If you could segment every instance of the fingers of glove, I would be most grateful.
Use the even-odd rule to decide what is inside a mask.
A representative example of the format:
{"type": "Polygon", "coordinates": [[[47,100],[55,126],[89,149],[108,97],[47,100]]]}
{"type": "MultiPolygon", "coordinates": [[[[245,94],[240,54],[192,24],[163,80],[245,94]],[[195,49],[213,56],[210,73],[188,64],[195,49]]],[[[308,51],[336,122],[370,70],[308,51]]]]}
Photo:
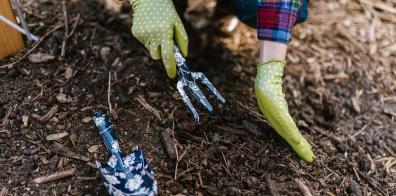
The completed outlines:
{"type": "Polygon", "coordinates": [[[166,69],[168,77],[172,78],[172,79],[176,77],[176,65],[174,53],[173,48],[174,43],[173,40],[169,39],[167,40],[162,41],[161,48],[161,54],[162,60],[166,69]]]}
{"type": "Polygon", "coordinates": [[[185,58],[188,54],[188,37],[184,27],[181,21],[179,20],[180,21],[176,22],[174,31],[175,33],[175,41],[177,45],[180,49],[184,57],[185,55],[185,58]]]}
{"type": "Polygon", "coordinates": [[[149,46],[150,55],[154,60],[158,60],[161,59],[161,52],[160,47],[159,45],[155,43],[151,43],[149,46]]]}

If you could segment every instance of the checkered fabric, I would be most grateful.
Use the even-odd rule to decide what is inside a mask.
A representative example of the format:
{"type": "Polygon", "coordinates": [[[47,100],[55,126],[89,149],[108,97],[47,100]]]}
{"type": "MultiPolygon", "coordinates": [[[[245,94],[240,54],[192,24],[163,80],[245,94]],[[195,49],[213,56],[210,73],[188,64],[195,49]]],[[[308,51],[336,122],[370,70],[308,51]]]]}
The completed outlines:
{"type": "Polygon", "coordinates": [[[296,22],[300,7],[303,0],[258,0],[257,11],[257,26],[258,38],[262,40],[268,40],[280,42],[288,44],[291,39],[292,29],[296,22]]]}

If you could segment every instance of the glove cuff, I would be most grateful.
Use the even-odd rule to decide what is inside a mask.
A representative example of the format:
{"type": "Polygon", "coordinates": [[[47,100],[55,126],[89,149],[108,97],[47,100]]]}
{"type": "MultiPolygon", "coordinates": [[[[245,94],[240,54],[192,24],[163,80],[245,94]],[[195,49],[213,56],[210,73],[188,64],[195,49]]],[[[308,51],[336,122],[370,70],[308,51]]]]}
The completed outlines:
{"type": "Polygon", "coordinates": [[[257,67],[258,68],[265,66],[269,64],[274,64],[272,63],[278,64],[282,64],[280,65],[284,66],[286,65],[286,61],[282,60],[273,59],[273,60],[266,61],[258,64],[257,67]]]}

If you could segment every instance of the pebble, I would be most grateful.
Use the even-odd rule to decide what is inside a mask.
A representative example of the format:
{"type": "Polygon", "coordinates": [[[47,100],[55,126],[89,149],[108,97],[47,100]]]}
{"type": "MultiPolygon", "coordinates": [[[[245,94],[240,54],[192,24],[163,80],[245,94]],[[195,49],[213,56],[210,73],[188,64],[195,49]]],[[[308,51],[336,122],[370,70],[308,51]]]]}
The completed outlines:
{"type": "Polygon", "coordinates": [[[38,150],[35,146],[31,145],[33,146],[28,146],[30,147],[26,148],[21,152],[25,155],[33,155],[37,153],[38,151],[38,150]]]}
{"type": "Polygon", "coordinates": [[[346,190],[350,195],[357,196],[362,196],[362,191],[361,193],[360,185],[353,180],[349,180],[348,185],[346,189],[346,190]]]}

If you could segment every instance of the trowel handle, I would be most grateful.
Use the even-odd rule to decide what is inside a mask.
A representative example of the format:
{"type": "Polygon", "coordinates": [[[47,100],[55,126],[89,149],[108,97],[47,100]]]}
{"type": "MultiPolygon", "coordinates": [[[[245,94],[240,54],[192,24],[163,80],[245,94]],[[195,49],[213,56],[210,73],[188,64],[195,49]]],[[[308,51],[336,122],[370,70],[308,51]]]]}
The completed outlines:
{"type": "Polygon", "coordinates": [[[99,130],[100,135],[101,135],[108,150],[114,155],[118,158],[117,155],[121,153],[120,150],[117,139],[115,135],[110,122],[108,116],[100,112],[97,112],[93,118],[95,123],[99,130]]]}

